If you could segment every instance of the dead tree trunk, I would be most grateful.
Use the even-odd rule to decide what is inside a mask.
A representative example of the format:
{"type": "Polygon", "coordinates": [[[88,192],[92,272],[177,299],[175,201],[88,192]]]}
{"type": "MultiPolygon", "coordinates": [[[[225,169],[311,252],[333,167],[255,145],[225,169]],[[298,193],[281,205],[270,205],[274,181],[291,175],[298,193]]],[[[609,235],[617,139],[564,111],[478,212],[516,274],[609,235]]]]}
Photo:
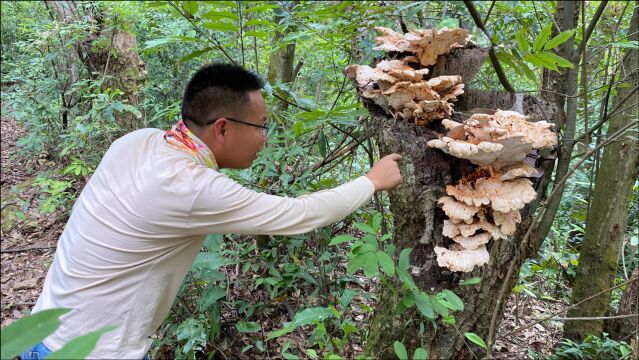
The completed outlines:
{"type": "MultiPolygon", "coordinates": [[[[396,314],[402,300],[397,294],[400,284],[382,288],[367,340],[366,354],[374,358],[394,358],[393,343],[399,341],[406,345],[410,354],[419,346],[426,348],[431,358],[471,358],[471,349],[465,345],[463,332],[473,332],[485,339],[488,333],[491,317],[508,268],[513,260],[518,270],[524,260],[538,251],[538,244],[530,248],[520,243],[530,224],[536,201],[521,211],[523,221],[518,226],[517,233],[506,240],[492,241],[488,249],[490,256],[489,263],[465,275],[464,278],[481,277],[481,283],[470,286],[459,286],[460,275],[438,266],[433,248],[446,244],[441,231],[445,214],[437,205],[437,200],[445,194],[445,186],[458,180],[473,168],[470,162],[449,156],[426,145],[429,140],[437,138],[436,132],[444,132],[440,125],[425,127],[390,118],[373,105],[367,104],[378,129],[377,140],[381,154],[398,153],[403,156],[400,165],[403,181],[397,189],[389,193],[394,222],[394,244],[398,250],[409,247],[414,248],[410,260],[416,284],[424,291],[433,293],[445,288],[451,289],[464,300],[465,310],[455,313],[456,326],[445,326],[438,322],[436,330],[415,311],[406,311],[401,316],[396,314]],[[425,326],[420,334],[420,322],[425,326]]],[[[553,104],[533,96],[475,89],[467,89],[455,105],[455,116],[465,119],[472,108],[517,109],[530,116],[530,121],[546,120],[552,122],[558,112],[553,104]]],[[[477,49],[459,49],[448,55],[446,60],[437,62],[446,66],[434,69],[433,76],[459,73],[463,69],[462,80],[467,84],[480,66],[486,53],[477,56],[477,49]]],[[[537,193],[543,193],[555,161],[538,156],[537,167],[545,170],[543,178],[536,185],[537,193]]],[[[510,277],[508,290],[515,285],[516,277],[510,277]]],[[[478,353],[482,349],[471,344],[473,352],[478,353]]],[[[502,314],[505,304],[501,303],[498,313],[502,314]]]]}

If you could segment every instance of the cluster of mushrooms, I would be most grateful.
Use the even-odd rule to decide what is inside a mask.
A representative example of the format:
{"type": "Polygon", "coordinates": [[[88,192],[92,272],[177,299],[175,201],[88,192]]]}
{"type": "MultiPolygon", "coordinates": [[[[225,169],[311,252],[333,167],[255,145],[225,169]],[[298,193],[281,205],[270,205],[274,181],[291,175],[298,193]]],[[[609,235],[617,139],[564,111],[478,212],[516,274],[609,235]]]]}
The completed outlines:
{"type": "Polygon", "coordinates": [[[463,123],[449,120],[457,97],[463,93],[464,85],[459,75],[440,76],[428,79],[428,66],[436,64],[438,57],[447,54],[454,48],[463,47],[469,42],[467,31],[462,29],[416,30],[403,35],[389,29],[377,27],[382,36],[376,39],[377,45],[376,49],[385,51],[399,59],[381,61],[373,68],[362,65],[351,65],[344,71],[355,83],[361,96],[371,100],[396,119],[413,121],[418,125],[426,125],[435,120],[440,120],[447,131],[446,135],[428,142],[429,147],[436,148],[450,155],[468,160],[478,166],[474,171],[466,175],[456,184],[446,185],[446,195],[438,200],[448,219],[444,220],[443,235],[455,241],[449,248],[435,247],[438,265],[454,271],[468,272],[488,262],[489,254],[485,246],[491,239],[500,240],[514,234],[521,219],[520,210],[537,196],[529,178],[540,176],[539,171],[525,161],[527,154],[535,150],[554,146],[557,142],[556,134],[549,128],[553,125],[544,121],[528,122],[527,117],[516,112],[498,110],[492,114],[474,114],[463,123]]]}

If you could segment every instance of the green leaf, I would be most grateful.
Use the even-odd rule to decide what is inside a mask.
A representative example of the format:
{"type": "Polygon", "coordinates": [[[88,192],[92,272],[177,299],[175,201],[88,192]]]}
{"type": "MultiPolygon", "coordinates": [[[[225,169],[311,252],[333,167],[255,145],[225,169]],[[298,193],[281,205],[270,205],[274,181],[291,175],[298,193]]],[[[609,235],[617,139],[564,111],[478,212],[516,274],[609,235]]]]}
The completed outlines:
{"type": "Polygon", "coordinates": [[[330,317],[334,317],[334,313],[331,309],[322,307],[317,307],[313,308],[308,308],[296,314],[293,319],[294,326],[299,326],[311,324],[317,321],[321,321],[326,319],[330,317]]]}
{"type": "Polygon", "coordinates": [[[153,48],[170,43],[176,42],[180,43],[191,42],[198,42],[201,40],[195,37],[175,36],[166,37],[147,41],[146,40],[143,50],[147,50],[153,48]]]}
{"type": "Polygon", "coordinates": [[[206,290],[204,294],[200,300],[200,309],[204,311],[214,304],[219,300],[226,296],[226,288],[218,286],[211,286],[206,290]]]}
{"type": "Polygon", "coordinates": [[[406,248],[401,251],[399,258],[399,263],[398,267],[403,270],[408,270],[410,263],[410,255],[412,251],[412,248],[406,248]]]}
{"type": "Polygon", "coordinates": [[[225,19],[229,19],[234,21],[238,21],[239,20],[239,16],[233,12],[229,11],[220,11],[212,10],[201,16],[204,18],[211,20],[225,19]]]}
{"type": "Polygon", "coordinates": [[[318,357],[317,352],[313,349],[306,349],[306,354],[312,359],[317,359],[318,357]]]}
{"type": "Polygon", "coordinates": [[[222,22],[204,22],[203,25],[204,28],[211,30],[227,32],[237,32],[239,29],[236,25],[222,22]]]}
{"type": "Polygon", "coordinates": [[[522,54],[525,54],[529,52],[530,48],[529,44],[526,38],[524,31],[524,29],[520,29],[516,34],[515,37],[516,43],[518,48],[522,54]]]}
{"type": "Polygon", "coordinates": [[[251,19],[244,23],[245,26],[258,26],[262,25],[270,27],[276,26],[276,24],[272,22],[267,20],[257,19],[251,19]]]}
{"type": "Polygon", "coordinates": [[[345,242],[354,240],[356,239],[354,236],[350,235],[341,235],[334,237],[329,243],[329,245],[337,245],[345,242]]]}
{"type": "Polygon", "coordinates": [[[481,278],[479,277],[472,277],[474,278],[467,279],[461,282],[460,285],[464,286],[467,285],[473,285],[481,282],[481,278]]]}
{"type": "MultiPolygon", "coordinates": [[[[270,332],[268,337],[267,340],[271,340],[278,337],[282,336],[295,330],[296,328],[297,327],[292,324],[288,324],[288,325],[281,329],[274,331],[270,332]]],[[[257,347],[257,342],[256,345],[257,347]]]]}
{"type": "Polygon", "coordinates": [[[178,60],[179,63],[187,62],[188,61],[198,57],[214,49],[211,47],[205,47],[207,48],[197,50],[185,56],[178,60]]]}
{"type": "Polygon", "coordinates": [[[424,349],[420,347],[416,349],[413,355],[413,360],[426,360],[428,357],[428,352],[424,349]]]}
{"type": "Polygon", "coordinates": [[[352,225],[355,227],[361,231],[362,231],[369,234],[376,235],[377,231],[367,224],[358,222],[357,222],[352,225]]]}
{"type": "Polygon", "coordinates": [[[433,308],[435,312],[443,316],[448,316],[449,312],[448,313],[448,308],[437,296],[429,295],[429,298],[433,308]]]}
{"type": "Polygon", "coordinates": [[[405,270],[398,267],[396,270],[397,275],[400,281],[404,284],[410,288],[414,288],[415,284],[413,279],[411,275],[405,270]]]}
{"type": "Polygon", "coordinates": [[[474,333],[470,332],[466,332],[465,334],[464,332],[464,336],[472,342],[476,344],[485,349],[487,349],[487,347],[485,343],[479,336],[474,333]]]}
{"type": "Polygon", "coordinates": [[[572,30],[567,30],[560,33],[554,37],[545,44],[543,48],[545,50],[550,50],[560,45],[569,39],[574,35],[575,31],[574,29],[572,30]]]}
{"type": "Polygon", "coordinates": [[[198,5],[197,1],[182,1],[182,8],[186,14],[192,16],[197,13],[198,9],[198,5]]]}
{"type": "Polygon", "coordinates": [[[280,7],[279,5],[275,4],[267,4],[263,5],[260,5],[249,8],[244,11],[245,13],[260,12],[264,12],[267,10],[275,9],[280,7]]]}
{"type": "Polygon", "coordinates": [[[350,259],[347,269],[347,273],[351,275],[353,274],[359,269],[363,266],[366,261],[367,257],[367,254],[360,254],[350,259]]]}
{"type": "Polygon", "coordinates": [[[366,258],[366,260],[364,266],[364,274],[368,277],[373,277],[377,275],[378,275],[378,262],[377,257],[374,253],[370,252],[365,254],[366,258]]]}
{"type": "Polygon", "coordinates": [[[402,299],[402,304],[407,308],[414,306],[416,301],[415,298],[413,291],[407,291],[404,295],[402,299]]]}
{"type": "Polygon", "coordinates": [[[237,330],[242,333],[246,333],[255,332],[261,330],[261,325],[256,322],[246,322],[240,321],[235,325],[237,330]]]}
{"type": "Polygon", "coordinates": [[[444,296],[445,299],[451,304],[453,309],[455,310],[462,311],[464,310],[464,305],[462,300],[453,292],[445,288],[442,292],[444,296]]]}
{"type": "Polygon", "coordinates": [[[286,353],[282,353],[283,358],[287,360],[297,360],[300,358],[296,356],[296,355],[285,352],[286,353]]]}
{"type": "Polygon", "coordinates": [[[377,254],[377,258],[382,268],[382,269],[387,275],[392,276],[395,274],[395,268],[393,260],[385,253],[382,251],[378,251],[377,254]]]}
{"type": "Polygon", "coordinates": [[[100,330],[88,333],[84,335],[74,338],[64,345],[61,349],[46,356],[46,359],[84,359],[92,352],[101,336],[105,333],[109,332],[115,329],[115,326],[109,326],[100,330]]]}
{"type": "Polygon", "coordinates": [[[540,33],[535,40],[533,46],[533,51],[536,52],[540,51],[545,43],[546,43],[551,34],[552,30],[552,22],[548,22],[542,29],[540,33]]]}
{"type": "Polygon", "coordinates": [[[554,53],[549,51],[544,52],[540,54],[552,60],[556,63],[557,66],[570,68],[574,68],[574,65],[568,60],[554,53]]]}
{"type": "Polygon", "coordinates": [[[431,302],[429,299],[428,295],[420,291],[416,292],[413,292],[415,298],[415,302],[417,307],[422,315],[428,319],[433,320],[435,316],[431,302]]]}
{"type": "Polygon", "coordinates": [[[555,64],[553,60],[543,56],[539,54],[528,54],[523,57],[527,62],[528,62],[536,66],[542,67],[553,70],[558,71],[558,69],[555,64]]]}
{"type": "Polygon", "coordinates": [[[327,153],[328,146],[328,141],[323,131],[324,130],[320,130],[318,141],[319,152],[322,157],[326,157],[327,153]]]}
{"type": "Polygon", "coordinates": [[[5,359],[11,359],[17,356],[23,351],[39,343],[58,328],[61,323],[59,317],[69,312],[72,309],[61,308],[56,309],[51,309],[42,311],[17,320],[6,327],[0,330],[0,358],[5,359]]]}
{"type": "Polygon", "coordinates": [[[254,37],[266,40],[268,37],[268,33],[264,31],[247,31],[243,34],[246,36],[254,36],[254,37]]]}
{"type": "Polygon", "coordinates": [[[393,347],[394,345],[394,349],[395,353],[400,360],[404,360],[408,359],[407,355],[407,351],[405,347],[401,342],[397,341],[395,341],[393,347]]]}

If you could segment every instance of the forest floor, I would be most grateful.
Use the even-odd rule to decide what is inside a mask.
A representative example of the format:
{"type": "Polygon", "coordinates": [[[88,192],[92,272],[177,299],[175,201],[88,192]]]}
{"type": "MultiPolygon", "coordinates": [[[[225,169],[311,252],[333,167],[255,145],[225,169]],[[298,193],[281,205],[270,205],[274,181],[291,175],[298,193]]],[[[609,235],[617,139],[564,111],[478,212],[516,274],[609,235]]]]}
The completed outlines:
{"type": "MultiPolygon", "coordinates": [[[[47,270],[53,259],[56,244],[67,219],[67,213],[61,210],[46,214],[40,213],[40,205],[42,194],[40,187],[34,184],[35,179],[43,172],[50,174],[52,170],[61,170],[62,165],[47,159],[46,155],[34,156],[28,155],[17,146],[18,140],[26,135],[26,131],[12,118],[1,116],[1,185],[2,201],[1,254],[1,326],[5,326],[29,313],[42,289],[47,270]]],[[[493,354],[499,358],[508,359],[546,356],[552,353],[552,349],[561,337],[562,325],[558,322],[544,322],[506,338],[496,341],[493,354]]],[[[523,294],[516,303],[514,294],[510,297],[497,337],[508,332],[519,326],[532,323],[536,319],[549,314],[566,305],[559,301],[549,301],[531,297],[523,294]]],[[[243,344],[252,342],[245,333],[246,339],[230,341],[238,349],[231,348],[224,352],[228,354],[240,354],[243,344]]],[[[351,355],[362,354],[362,344],[353,344],[351,355]]],[[[308,299],[299,298],[290,300],[297,304],[306,304],[308,299]]],[[[168,356],[167,351],[160,351],[158,355],[168,356]]],[[[306,339],[299,338],[295,341],[305,343],[306,339]]],[[[272,328],[279,328],[279,324],[272,324],[272,328]]],[[[368,303],[367,306],[375,307],[375,303],[368,303]]]]}

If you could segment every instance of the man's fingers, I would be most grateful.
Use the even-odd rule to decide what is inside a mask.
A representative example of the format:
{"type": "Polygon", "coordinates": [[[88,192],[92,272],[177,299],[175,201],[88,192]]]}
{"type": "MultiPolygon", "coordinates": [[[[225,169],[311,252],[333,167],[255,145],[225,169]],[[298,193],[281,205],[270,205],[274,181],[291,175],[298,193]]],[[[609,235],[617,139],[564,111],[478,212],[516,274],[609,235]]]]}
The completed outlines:
{"type": "Polygon", "coordinates": [[[386,157],[390,159],[390,160],[397,161],[403,158],[402,157],[400,154],[394,153],[386,156],[386,157]]]}

